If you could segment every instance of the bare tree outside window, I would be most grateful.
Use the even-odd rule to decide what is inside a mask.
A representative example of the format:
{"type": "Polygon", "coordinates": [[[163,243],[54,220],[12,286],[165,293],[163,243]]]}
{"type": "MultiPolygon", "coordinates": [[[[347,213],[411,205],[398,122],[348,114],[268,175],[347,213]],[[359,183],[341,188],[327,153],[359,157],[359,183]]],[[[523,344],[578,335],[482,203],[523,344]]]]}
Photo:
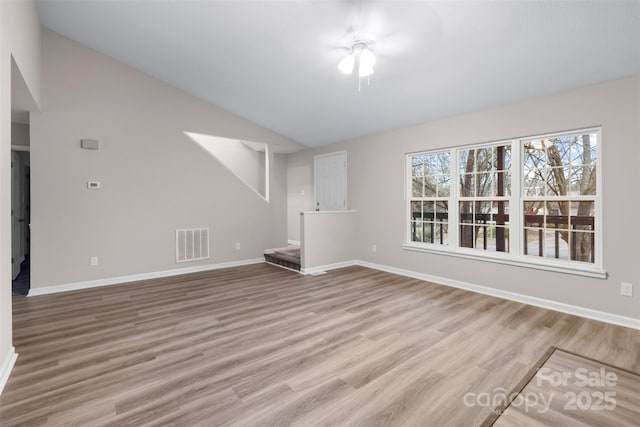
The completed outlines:
{"type": "Polygon", "coordinates": [[[447,253],[490,258],[529,266],[534,264],[555,269],[566,267],[571,270],[599,274],[604,271],[602,263],[602,231],[598,229],[601,195],[599,185],[598,169],[601,145],[599,128],[594,128],[540,136],[494,142],[426,152],[407,154],[408,229],[406,245],[408,249],[438,250],[447,253]],[[512,227],[518,227],[512,235],[512,227]]]}
{"type": "Polygon", "coordinates": [[[431,243],[443,245],[448,243],[449,204],[451,175],[450,166],[450,156],[449,152],[415,154],[410,157],[412,190],[410,208],[411,239],[415,242],[431,243]]]}
{"type": "Polygon", "coordinates": [[[591,263],[595,263],[595,209],[598,142],[596,133],[585,133],[532,140],[523,142],[523,207],[525,254],[529,255],[571,260],[591,263]]]}
{"type": "Polygon", "coordinates": [[[511,194],[511,144],[458,150],[460,173],[459,215],[460,219],[460,246],[498,252],[509,252],[509,204],[508,199],[511,194]]]}

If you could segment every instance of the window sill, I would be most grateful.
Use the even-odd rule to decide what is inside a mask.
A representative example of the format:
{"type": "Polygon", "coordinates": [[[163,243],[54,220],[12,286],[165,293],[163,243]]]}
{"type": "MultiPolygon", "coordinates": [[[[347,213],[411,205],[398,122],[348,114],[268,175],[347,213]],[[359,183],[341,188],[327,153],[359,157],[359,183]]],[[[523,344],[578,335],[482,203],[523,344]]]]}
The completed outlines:
{"type": "Polygon", "coordinates": [[[412,251],[437,254],[447,256],[451,256],[481,261],[497,263],[520,267],[536,269],[568,274],[578,275],[603,279],[607,279],[607,272],[600,268],[592,266],[569,266],[563,263],[548,259],[540,261],[532,257],[516,257],[512,255],[506,255],[498,253],[475,253],[476,250],[453,249],[446,246],[430,247],[426,245],[406,243],[402,245],[402,249],[412,251]]]}

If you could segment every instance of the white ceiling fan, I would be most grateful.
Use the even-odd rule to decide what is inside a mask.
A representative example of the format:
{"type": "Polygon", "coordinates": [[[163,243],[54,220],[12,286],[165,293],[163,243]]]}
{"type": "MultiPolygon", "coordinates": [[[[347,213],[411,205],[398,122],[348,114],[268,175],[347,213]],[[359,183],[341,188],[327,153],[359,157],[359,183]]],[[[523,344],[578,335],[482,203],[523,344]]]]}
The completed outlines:
{"type": "Polygon", "coordinates": [[[374,73],[374,66],[376,61],[376,57],[373,51],[375,47],[375,41],[371,35],[354,33],[352,39],[349,53],[342,59],[338,65],[339,70],[346,74],[352,74],[357,62],[358,68],[358,77],[368,77],[374,73]]]}
{"type": "Polygon", "coordinates": [[[412,5],[400,5],[383,3],[368,3],[360,0],[346,4],[350,11],[345,11],[350,18],[350,23],[339,43],[339,48],[346,52],[341,58],[337,65],[339,70],[346,75],[357,74],[359,91],[361,86],[361,79],[366,77],[369,84],[370,78],[376,71],[374,67],[380,58],[386,58],[390,55],[395,56],[404,52],[411,43],[411,37],[403,24],[407,14],[415,19],[415,15],[424,15],[417,12],[412,5]]]}

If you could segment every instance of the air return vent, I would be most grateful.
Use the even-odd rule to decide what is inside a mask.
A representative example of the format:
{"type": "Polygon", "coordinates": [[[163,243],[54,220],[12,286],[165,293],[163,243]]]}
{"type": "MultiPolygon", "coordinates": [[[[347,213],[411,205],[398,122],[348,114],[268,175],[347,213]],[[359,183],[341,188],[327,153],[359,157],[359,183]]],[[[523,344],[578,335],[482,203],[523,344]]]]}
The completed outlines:
{"type": "Polygon", "coordinates": [[[206,259],[209,258],[209,228],[197,228],[195,229],[186,229],[176,230],[176,262],[180,263],[206,259]]]}

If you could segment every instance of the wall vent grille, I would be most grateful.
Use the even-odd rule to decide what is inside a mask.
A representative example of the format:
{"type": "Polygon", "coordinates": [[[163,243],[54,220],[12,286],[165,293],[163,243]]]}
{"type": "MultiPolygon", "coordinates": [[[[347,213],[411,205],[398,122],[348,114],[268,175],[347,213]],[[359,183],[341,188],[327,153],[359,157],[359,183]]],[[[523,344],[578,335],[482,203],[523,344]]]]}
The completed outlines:
{"type": "Polygon", "coordinates": [[[209,228],[197,228],[193,229],[184,229],[176,230],[176,262],[178,263],[194,261],[206,259],[210,258],[209,241],[209,228]]]}

